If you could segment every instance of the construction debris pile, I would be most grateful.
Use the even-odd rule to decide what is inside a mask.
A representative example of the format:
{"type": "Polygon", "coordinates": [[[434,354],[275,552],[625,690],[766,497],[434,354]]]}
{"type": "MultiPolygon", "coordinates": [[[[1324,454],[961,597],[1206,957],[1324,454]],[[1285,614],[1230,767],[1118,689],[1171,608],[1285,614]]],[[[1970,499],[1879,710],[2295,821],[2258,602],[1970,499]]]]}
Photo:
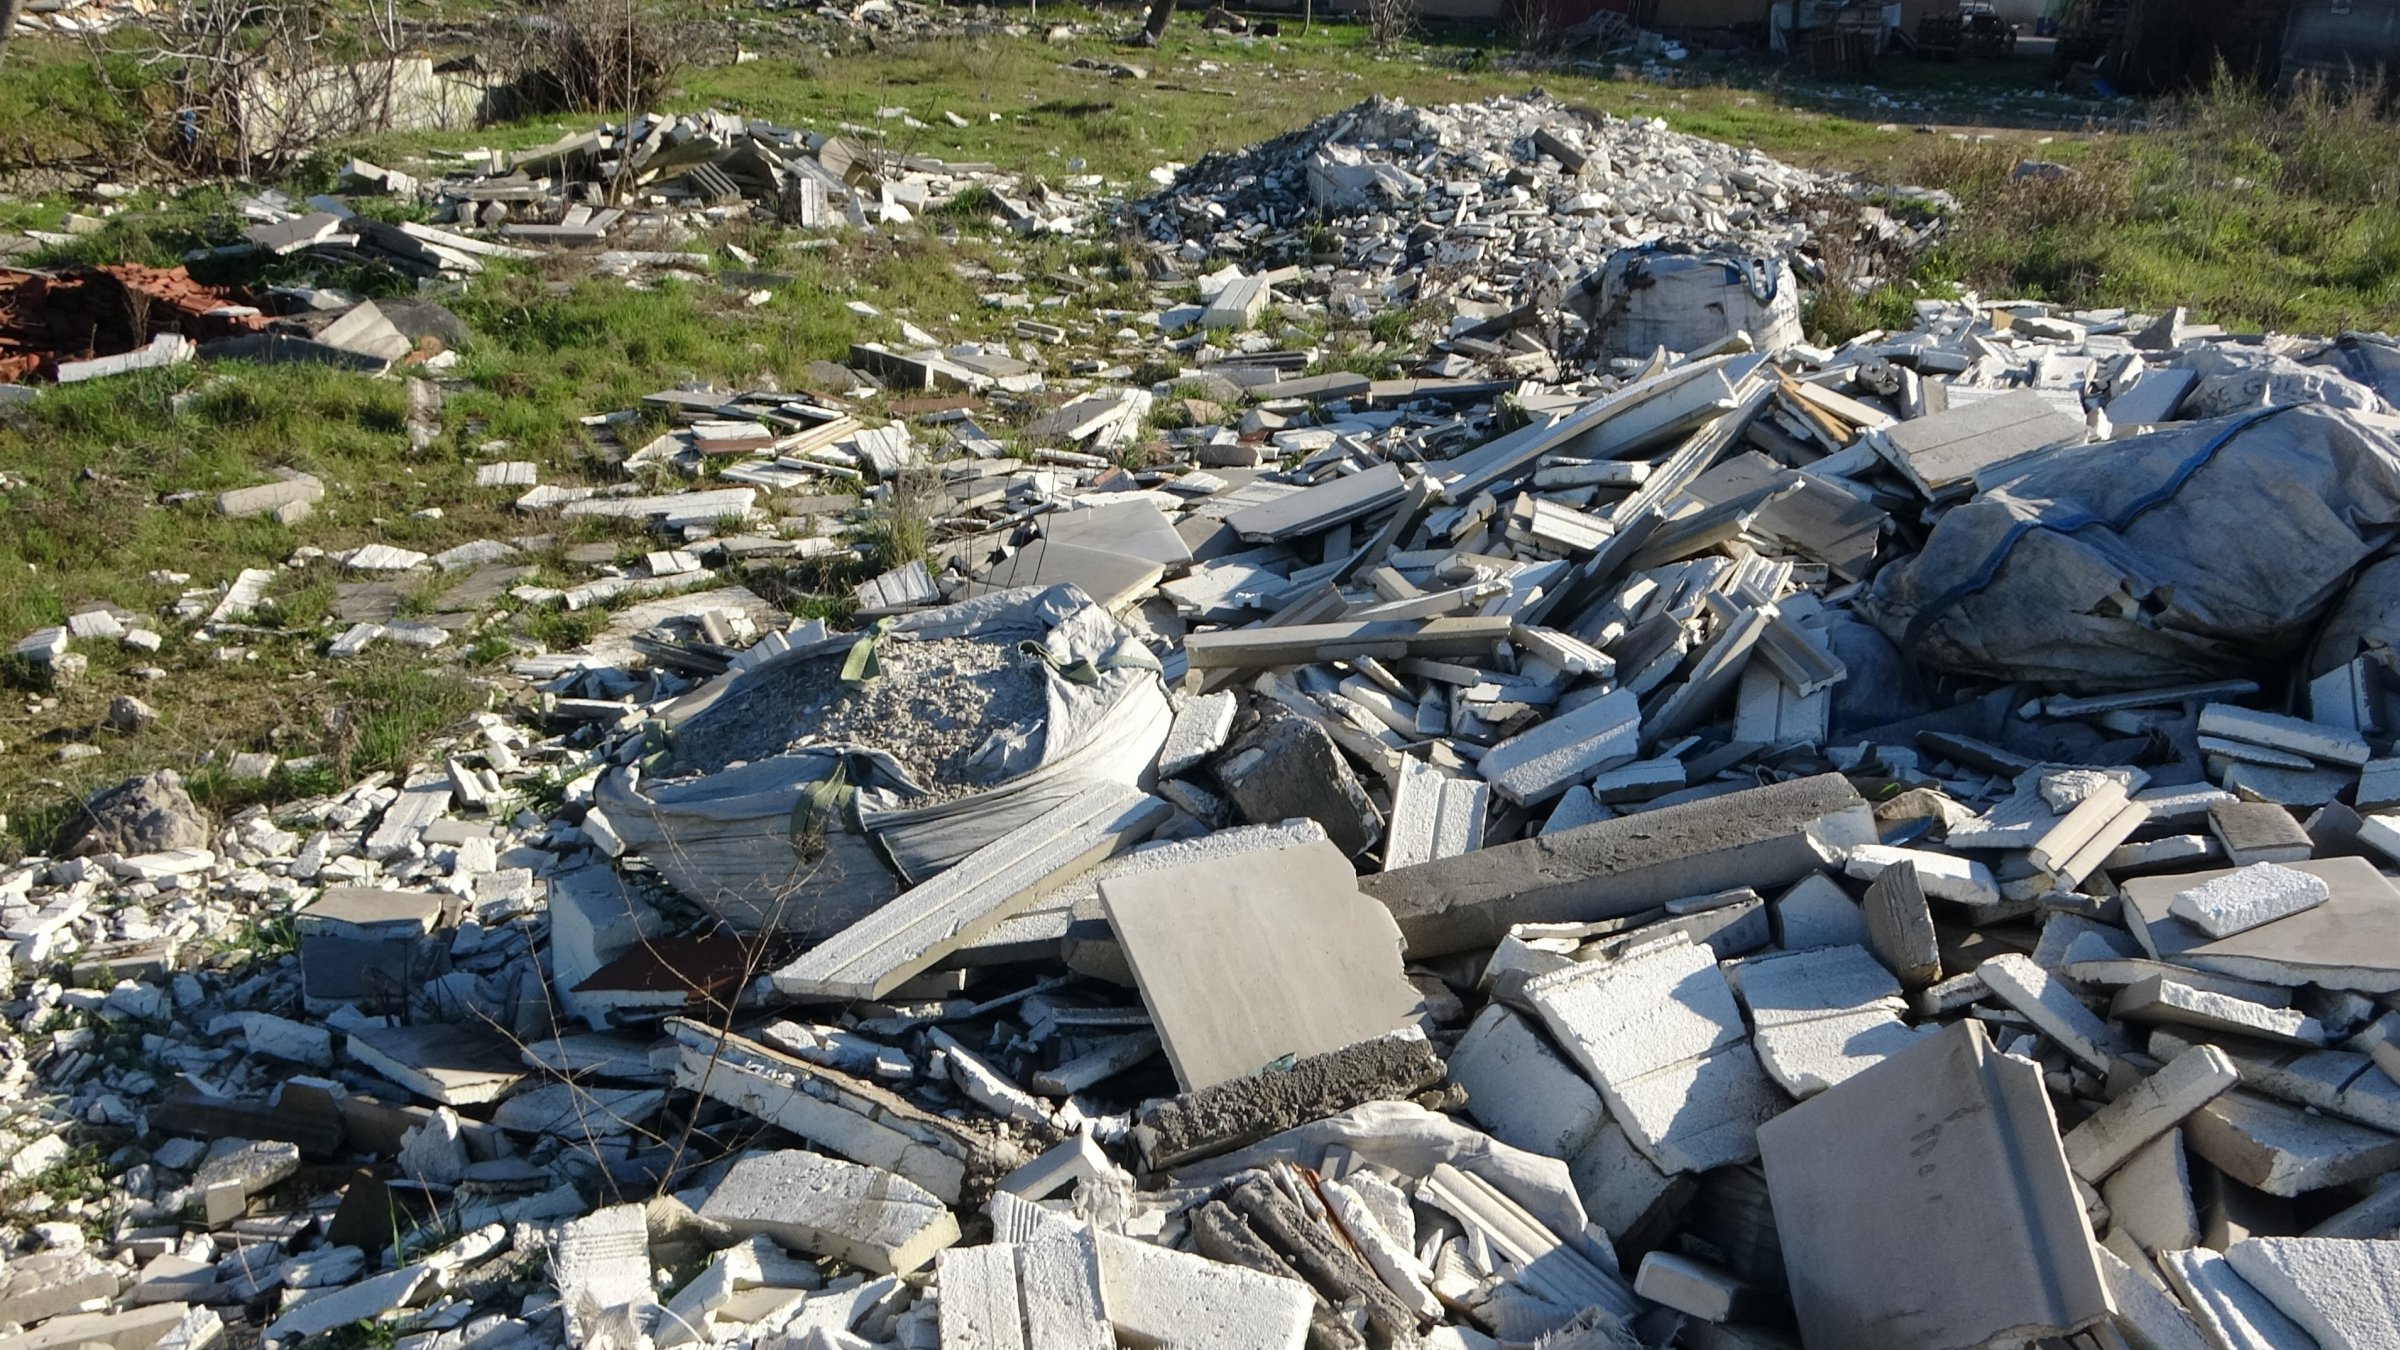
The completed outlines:
{"type": "Polygon", "coordinates": [[[198,341],[253,333],[267,322],[263,313],[239,293],[194,282],[182,268],[159,270],[130,263],[51,273],[0,268],[0,385],[17,383],[36,373],[66,384],[144,365],[188,360],[198,341]]]}
{"type": "MultiPolygon", "coordinates": [[[[1521,307],[1566,312],[1568,323],[1592,319],[1587,297],[1578,316],[1575,291],[1621,249],[1660,242],[1696,246],[1766,266],[1798,262],[1810,240],[1808,205],[1853,190],[1845,179],[1784,165],[1765,154],[1671,131],[1660,118],[1625,119],[1574,108],[1538,94],[1427,109],[1380,97],[1249,149],[1210,156],[1172,176],[1162,190],[1132,207],[1144,236],[1175,248],[1187,263],[1214,257],[1298,263],[1338,250],[1334,284],[1359,316],[1406,304],[1427,304],[1481,320],[1521,307]]],[[[1859,204],[1851,209],[1881,235],[1912,239],[1921,231],[1876,207],[1859,204]]],[[[1942,195],[1904,190],[1897,198],[1931,201],[1942,195]]]]}
{"type": "Polygon", "coordinates": [[[104,33],[124,24],[146,22],[164,8],[153,0],[25,0],[15,16],[15,33],[21,36],[45,34],[76,35],[104,33]]]}
{"type": "MultiPolygon", "coordinates": [[[[257,611],[330,569],[341,578],[336,660],[378,640],[441,648],[476,606],[618,606],[581,650],[519,655],[517,714],[484,713],[411,771],[215,821],[164,771],[102,793],[47,854],[0,870],[16,1034],[0,1041],[11,1218],[27,1225],[0,1275],[1,1346],[808,1347],[1940,1350],[1981,1347],[2362,1349],[2400,1344],[2400,727],[2386,549],[2400,531],[2400,346],[2237,337],[2168,316],[1925,300],[1913,328],[1823,349],[1678,312],[1691,341],[1582,367],[1516,341],[1448,333],[1407,380],[1323,373],[1258,325],[1323,273],[1229,274],[1130,331],[1183,368],[1149,387],[1108,366],[1045,381],[1038,324],[1015,354],[937,340],[855,348],[818,395],[661,390],[673,429],[623,457],[650,481],[547,485],[531,462],[491,461],[476,476],[531,519],[640,521],[655,549],[561,590],[530,577],[534,534],[426,555],[381,543],[180,589],[157,615],[94,608],[18,643],[18,659],[72,682],[94,643],[154,650],[171,624],[237,651],[257,611]],[[838,553],[927,493],[931,551],[859,586],[857,621],[793,620],[742,583],[838,553]],[[879,384],[909,421],[868,428],[837,397],[879,384]],[[1045,408],[1005,445],[976,419],[1007,399],[1045,408]]],[[[224,513],[304,513],[329,486],[302,474],[222,494],[224,513]]],[[[257,751],[213,767],[239,780],[278,770],[257,751]]]]}
{"type": "Polygon", "coordinates": [[[429,202],[435,223],[387,223],[358,215],[338,196],[319,196],[301,205],[268,197],[252,201],[249,243],[273,253],[391,266],[418,278],[473,275],[487,258],[527,260],[561,249],[594,249],[597,271],[626,274],[641,268],[708,269],[709,254],[689,248],[700,230],[762,213],[779,223],[806,230],[905,224],[974,190],[1018,233],[1074,232],[1092,207],[1073,193],[1097,188],[1097,178],[1071,179],[1062,191],[988,166],[889,152],[870,128],[846,128],[838,134],[799,131],[712,110],[685,117],[646,116],[626,127],[607,125],[520,153],[477,152],[436,182],[354,159],[345,166],[339,186],[344,193],[396,194],[429,202]]]}

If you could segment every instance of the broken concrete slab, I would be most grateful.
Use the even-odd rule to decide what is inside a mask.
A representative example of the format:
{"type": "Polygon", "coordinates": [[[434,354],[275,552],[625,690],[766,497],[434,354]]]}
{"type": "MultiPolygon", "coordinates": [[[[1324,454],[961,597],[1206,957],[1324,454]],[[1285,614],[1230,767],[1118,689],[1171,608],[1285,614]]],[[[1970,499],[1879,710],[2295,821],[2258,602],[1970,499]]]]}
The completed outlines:
{"type": "Polygon", "coordinates": [[[1572,965],[1528,981],[1522,995],[1569,1057],[1602,1092],[1613,1118],[1624,1124],[1631,1140],[1666,1172],[1694,1171],[1748,1161],[1756,1156],[1755,1130],[1784,1105],[1752,1051],[1730,988],[1708,948],[1680,939],[1631,953],[1614,961],[1572,965]]]}
{"type": "Polygon", "coordinates": [[[1174,1345],[1184,1350],[1301,1350],[1308,1334],[1316,1296],[1304,1282],[1267,1275],[1109,1233],[1100,1233],[1098,1243],[1103,1302],[1110,1323],[1124,1342],[1137,1345],[1174,1345]]]}
{"type": "Polygon", "coordinates": [[[305,517],[309,508],[323,499],[324,483],[314,475],[293,473],[276,482],[221,492],[216,499],[219,514],[236,519],[272,514],[287,525],[305,517]]]}
{"type": "Polygon", "coordinates": [[[2191,1172],[2180,1129],[2171,1129],[2136,1150],[2099,1185],[2109,1210],[2111,1234],[2130,1237],[2138,1248],[2151,1253],[2188,1248],[2202,1240],[2201,1223],[2193,1195],[2191,1172]]]}
{"type": "Polygon", "coordinates": [[[2312,1237],[2255,1237],[2235,1243],[2225,1251],[2225,1260],[2254,1288],[2314,1337],[2321,1350],[2393,1350],[2400,1345],[2400,1242],[2312,1237]]]}
{"type": "Polygon", "coordinates": [[[839,1157],[898,1174],[948,1203],[958,1203],[970,1172],[1009,1169],[1021,1159],[984,1135],[917,1106],[887,1089],[776,1051],[749,1038],[716,1031],[688,1019],[669,1018],[665,1027],[677,1046],[675,1082],[781,1128],[839,1157]]]}
{"type": "Polygon", "coordinates": [[[700,1217],[722,1224],[739,1236],[765,1234],[790,1250],[831,1257],[881,1273],[903,1275],[924,1265],[960,1238],[956,1217],[935,1196],[901,1176],[799,1149],[744,1153],[717,1184],[699,1211],[700,1217]]]}
{"type": "Polygon", "coordinates": [[[1633,691],[1620,688],[1564,714],[1544,720],[1526,732],[1492,746],[1478,763],[1478,772],[1502,796],[1521,805],[1537,805],[1607,769],[1635,760],[1641,743],[1641,709],[1633,691]]]}
{"type": "Polygon", "coordinates": [[[1402,776],[1394,794],[1394,806],[1386,828],[1383,865],[1385,870],[1469,853],[1483,846],[1491,789],[1486,783],[1446,775],[1411,760],[1403,760],[1402,776]]]}
{"type": "Polygon", "coordinates": [[[1826,774],[1684,803],[1361,878],[1360,887],[1392,910],[1413,960],[1496,945],[1512,925],[1530,922],[1583,922],[1639,912],[1679,897],[1742,886],[1768,888],[1790,884],[1822,868],[1838,849],[1873,837],[1873,822],[1853,787],[1841,775],[1826,774]]]}
{"type": "Polygon", "coordinates": [[[1976,970],[1993,993],[2026,1018],[2087,1068],[2106,1074],[2111,1062],[2127,1048],[2119,1035],[2079,1001],[2063,983],[2055,980],[2027,957],[2004,952],[1983,962],[1976,970]]]}
{"type": "Polygon", "coordinates": [[[2223,1254],[2203,1247],[2160,1253],[2160,1270],[2216,1350],[2282,1350],[2286,1347],[2308,1347],[2313,1339],[2237,1272],[2223,1254]]]}
{"type": "Polygon", "coordinates": [[[1480,1011],[1447,1059],[1450,1079],[1467,1091],[1467,1111],[1495,1138],[1506,1144],[1562,1159],[1576,1158],[1607,1122],[1606,1107],[1597,1091],[1553,1048],[1546,1036],[1522,1015],[1495,1002],[1480,1011]]]}
{"type": "Polygon", "coordinates": [[[2047,399],[2028,389],[2004,393],[1957,408],[1893,424],[1870,438],[1877,451],[1928,497],[1938,500],[1972,489],[1978,477],[2051,446],[2079,443],[2087,436],[2083,423],[2056,410],[2047,399]]]}
{"type": "Polygon", "coordinates": [[[2037,1066],[1993,1051],[1979,1024],[1957,1023],[1767,1122],[1758,1131],[1761,1157],[1779,1228],[1815,1239],[1786,1245],[1783,1254],[1803,1338],[1811,1345],[1900,1347],[1939,1350],[2072,1334],[2107,1319],[2112,1310],[2090,1227],[2067,1163],[2037,1066]],[[1927,1300],[1921,1293],[1938,1286],[1945,1297],[1927,1300]]]}
{"type": "Polygon", "coordinates": [[[1200,764],[1225,744],[1238,710],[1239,698],[1232,690],[1187,698],[1178,709],[1159,757],[1158,772],[1167,778],[1179,775],[1200,764]]]}
{"type": "Polygon", "coordinates": [[[1104,878],[1099,885],[1101,900],[1126,953],[1179,1080],[1188,1092],[1249,1074],[1286,1055],[1322,1053],[1390,1031],[1412,1022],[1418,995],[1401,974],[1399,932],[1387,913],[1359,894],[1348,858],[1328,843],[1104,878]]]}
{"type": "Polygon", "coordinates": [[[1411,1029],[1297,1059],[1289,1067],[1269,1069],[1146,1105],[1140,1113],[1132,1135],[1147,1165],[1155,1169],[1172,1167],[1245,1146],[1306,1123],[1342,1113],[1365,1103],[1404,1099],[1439,1083],[1445,1068],[1420,1030],[1411,1029]]]}
{"type": "Polygon", "coordinates": [[[1823,1091],[1905,1049],[1926,1033],[1899,1020],[1906,1007],[1899,982],[1863,947],[1837,946],[1754,958],[1734,963],[1729,972],[1734,989],[1751,1016],[1752,1044],[1769,1076],[1796,1098],[1803,1099],[1823,1091]]]}
{"type": "Polygon", "coordinates": [[[2273,1195],[2288,1197],[2370,1178],[2400,1165],[2400,1137],[2338,1119],[2316,1115],[2248,1091],[2236,1090],[2221,1095],[2194,1113],[2183,1126],[2190,1150],[2235,1179],[2273,1195]]]}
{"type": "Polygon", "coordinates": [[[775,987],[786,994],[819,998],[865,998],[882,996],[1036,899],[1044,888],[1145,837],[1171,814],[1166,803],[1122,784],[1093,787],[979,849],[943,873],[906,893],[773,973],[775,987]]]}
{"type": "Polygon", "coordinates": [[[2230,1060],[2213,1046],[2199,1046],[2183,1052],[2067,1133],[2063,1142],[2071,1168],[2085,1181],[2098,1183],[2158,1137],[2174,1129],[2191,1114],[2233,1087],[2239,1078],[2230,1060]]]}
{"type": "Polygon", "coordinates": [[[2287,866],[2322,880],[2329,890],[2325,903],[2230,937],[2215,940],[2170,913],[2173,896],[2229,874],[2225,869],[2177,875],[2127,878],[2122,885],[2128,928],[2154,958],[2171,960],[2241,978],[2288,986],[2312,983],[2325,988],[2373,993],[2400,992],[2400,935],[2387,920],[2400,901],[2400,889],[2362,857],[2294,861],[2287,866]]]}
{"type": "Polygon", "coordinates": [[[1270,708],[1255,729],[1240,739],[1214,766],[1219,782],[1244,819],[1259,825],[1296,817],[1318,821],[1335,844],[1353,858],[1374,845],[1383,833],[1384,822],[1328,732],[1315,723],[1279,708],[1270,708]]]}

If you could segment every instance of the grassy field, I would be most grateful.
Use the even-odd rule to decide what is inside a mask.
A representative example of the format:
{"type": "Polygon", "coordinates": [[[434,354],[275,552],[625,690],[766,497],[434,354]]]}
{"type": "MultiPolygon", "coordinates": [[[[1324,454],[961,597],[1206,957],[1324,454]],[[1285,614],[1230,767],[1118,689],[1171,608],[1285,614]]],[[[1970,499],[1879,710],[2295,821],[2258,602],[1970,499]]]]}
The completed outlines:
{"type": "MultiPolygon", "coordinates": [[[[1950,188],[1964,203],[1946,243],[1878,294],[1817,309],[1822,337],[1904,317],[1910,297],[1962,285],[2077,304],[2186,305],[2207,320],[2308,330],[2400,326],[2400,135],[2362,106],[2320,100],[2278,109],[2228,92],[2151,112],[2154,127],[2038,87],[2032,64],[1976,69],[1893,66],[1873,89],[1811,84],[1753,64],[1696,59],[1671,86],[1582,69],[1512,70],[1505,34],[1443,29],[1400,51],[1377,50],[1356,25],[1326,23],[1270,41],[1206,33],[1186,14],[1158,52],[1122,49],[1098,34],[1057,43],[995,34],[829,53],[752,14],[732,22],[758,60],[689,69],[664,104],[669,111],[718,107],[816,128],[857,127],[895,151],[993,163],[1059,183],[1087,174],[1136,195],[1153,168],[1272,136],[1376,93],[1432,104],[1543,89],[1566,101],[1763,149],[1793,163],[1950,188]],[[2025,156],[2069,164],[2063,181],[2012,176],[2025,156]],[[1139,77],[1114,78],[1077,60],[1142,66],[1139,77]]],[[[631,286],[553,266],[497,267],[443,297],[478,333],[445,383],[442,433],[426,451],[409,450],[398,383],[292,367],[169,370],[53,392],[0,418],[0,638],[13,639],[97,602],[155,615],[177,592],[151,574],[181,572],[205,586],[315,550],[384,541],[430,552],[474,539],[549,534],[526,555],[543,582],[582,580],[565,549],[606,539],[636,557],[644,538],[515,517],[502,490],[473,488],[474,466],[495,457],[538,461],[544,482],[610,482],[579,419],[681,382],[800,388],[810,361],[841,358],[853,341],[896,338],[905,318],[951,341],[1006,334],[1015,314],[980,303],[1002,271],[1077,336],[1064,355],[1109,353],[1114,311],[1145,305],[1123,250],[1101,235],[1029,246],[951,217],[815,250],[755,225],[692,246],[736,245],[788,280],[762,305],[710,280],[631,286]],[[204,494],[260,480],[279,465],[317,473],[330,489],[316,516],[294,527],[219,519],[204,494]]],[[[94,668],[83,685],[52,695],[16,676],[0,709],[0,856],[38,848],[79,795],[140,766],[177,765],[220,807],[408,763],[430,733],[509,694],[492,674],[511,651],[579,643],[608,615],[499,611],[449,643],[427,675],[423,654],[382,648],[348,664],[323,657],[348,579],[319,561],[278,573],[274,610],[228,654],[167,623],[164,651],[144,658],[84,643],[94,668]],[[237,785],[206,765],[257,748],[324,760],[301,780],[237,785]],[[124,691],[157,705],[162,721],[133,738],[99,728],[109,697],[124,691]],[[62,762],[71,743],[100,753],[62,762]]],[[[0,82],[0,167],[123,147],[143,134],[142,115],[106,97],[76,45],[15,43],[0,82]]],[[[139,194],[110,224],[41,260],[159,262],[237,234],[239,187],[139,194]]],[[[322,191],[344,152],[404,168],[428,155],[544,143],[592,119],[549,117],[467,133],[377,136],[292,166],[286,190],[322,191]]],[[[763,584],[794,605],[837,610],[849,576],[809,571],[763,584]]],[[[0,203],[0,231],[55,228],[68,203],[41,197],[0,203]]],[[[1043,7],[1042,19],[1121,31],[1127,15],[1043,7]]],[[[291,268],[220,265],[253,282],[297,279],[291,268]]],[[[1376,334],[1333,334],[1336,351],[1376,334]]],[[[411,612],[440,604],[431,586],[411,612]]]]}

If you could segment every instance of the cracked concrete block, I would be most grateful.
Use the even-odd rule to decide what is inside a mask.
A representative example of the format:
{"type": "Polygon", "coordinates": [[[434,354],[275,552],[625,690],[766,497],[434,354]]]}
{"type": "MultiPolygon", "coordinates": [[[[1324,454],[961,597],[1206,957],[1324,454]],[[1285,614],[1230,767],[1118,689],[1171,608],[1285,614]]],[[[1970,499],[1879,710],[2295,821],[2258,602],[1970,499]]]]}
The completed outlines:
{"type": "Polygon", "coordinates": [[[2161,1253],[2160,1270],[2216,1350],[2293,1350],[2310,1346],[2311,1338],[2262,1293],[2249,1284],[2222,1254],[2204,1247],[2161,1253]]]}
{"type": "Polygon", "coordinates": [[[1574,965],[1528,981],[1523,995],[1559,1044],[1598,1088],[1634,1143],[1667,1172],[1698,1171],[1755,1158],[1757,1125],[1781,1109],[1782,1097],[1767,1080],[1744,1034],[1743,1018],[1709,949],[1679,939],[1608,962],[1574,965]]]}
{"type": "Polygon", "coordinates": [[[765,1234],[790,1250],[831,1257],[881,1273],[904,1274],[917,1269],[960,1238],[956,1217],[933,1193],[893,1173],[798,1149],[743,1154],[710,1194],[698,1213],[742,1236],[765,1234]]]}
{"type": "Polygon", "coordinates": [[[1752,1043],[1767,1074],[1795,1098],[1805,1098],[1827,1089],[1909,1047],[1928,1032],[1907,1026],[1899,1015],[1906,1009],[1898,981],[1862,946],[1838,946],[1750,959],[1735,964],[1730,971],[1733,986],[1752,1015],[1752,1043]]]}
{"type": "Polygon", "coordinates": [[[2223,1094],[2194,1113],[2185,1126],[2186,1141],[2191,1150],[2233,1178],[2273,1195],[2288,1197],[2377,1176],[2400,1165],[2400,1137],[2337,1119],[2311,1114],[2271,1099],[2238,1090],[2223,1094]]]}
{"type": "Polygon", "coordinates": [[[1826,947],[1863,946],[1870,942],[1868,924],[1861,908],[1834,879],[1822,874],[1805,878],[1772,902],[1771,908],[1777,944],[1789,951],[1826,947]]]}
{"type": "Polygon", "coordinates": [[[1496,1003],[1483,1008],[1448,1058],[1449,1078],[1468,1092],[1467,1111],[1488,1133],[1505,1144],[1562,1159],[1574,1159],[1607,1121],[1607,1111],[1597,1091],[1551,1046],[1546,1037],[1519,1014],[1496,1003]]]}
{"type": "Polygon", "coordinates": [[[2085,1181],[2098,1183],[2143,1148],[2239,1082],[2237,1071],[2223,1052],[2212,1046],[2197,1046],[2183,1052],[2067,1133],[2063,1142],[2072,1168],[2085,1181]]]}
{"type": "Polygon", "coordinates": [[[2225,1259],[2251,1285],[2315,1337],[2322,1350],[2400,1350],[2400,1241],[2294,1237],[2254,1237],[2231,1245],[2225,1259]]]}
{"type": "Polygon", "coordinates": [[[1682,897],[1747,886],[1757,890],[1787,886],[1822,868],[1841,849],[1874,838],[1873,818],[1846,778],[1825,774],[1673,805],[1361,878],[1360,887],[1390,908],[1406,937],[1411,960],[1496,946],[1513,925],[1530,922],[1585,922],[1641,912],[1682,897]]]}
{"type": "Polygon", "coordinates": [[[1280,709],[1268,709],[1259,726],[1215,763],[1215,776],[1245,820],[1254,824],[1272,824],[1294,816],[1317,820],[1346,855],[1354,857],[1373,846],[1382,836],[1383,821],[1329,734],[1315,724],[1280,709]]]}
{"type": "Polygon", "coordinates": [[[1317,1298],[1309,1286],[1296,1280],[1279,1278],[1109,1233],[1099,1234],[1099,1260],[1104,1303],[1110,1323],[1127,1344],[1172,1345],[1182,1350],[1302,1350],[1317,1298]]]}

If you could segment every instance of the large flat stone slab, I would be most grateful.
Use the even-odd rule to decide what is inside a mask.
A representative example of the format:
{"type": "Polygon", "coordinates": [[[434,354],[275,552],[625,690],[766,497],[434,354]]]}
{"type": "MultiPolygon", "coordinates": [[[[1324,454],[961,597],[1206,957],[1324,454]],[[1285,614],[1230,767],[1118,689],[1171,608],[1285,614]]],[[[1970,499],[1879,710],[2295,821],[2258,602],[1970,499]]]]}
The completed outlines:
{"type": "Polygon", "coordinates": [[[2218,940],[2170,912],[2178,894],[2234,874],[2234,869],[2128,879],[2122,884],[2127,925],[2151,955],[2242,978],[2289,986],[2312,982],[2326,988],[2373,993],[2400,993],[2400,888],[2364,857],[2330,857],[2282,864],[2325,881],[2329,894],[2324,903],[2218,940]]]}
{"type": "Polygon", "coordinates": [[[2063,1151],[2038,1066],[1995,1052],[1978,1024],[1963,1021],[1810,1099],[1759,1128],[1759,1144],[1803,1341],[1813,1347],[1875,1347],[1879,1350],[1948,1350],[2069,1335],[2107,1319],[2112,1310],[2091,1231],[2063,1151]]]}
{"type": "Polygon", "coordinates": [[[1412,1023],[1419,996],[1402,974],[1399,931],[1387,912],[1358,893],[1354,871],[1342,850],[1328,842],[1106,877],[1098,883],[1102,904],[1120,940],[1179,1080],[1187,1092],[1256,1072],[1282,1056],[1323,1053],[1412,1023]]]}

